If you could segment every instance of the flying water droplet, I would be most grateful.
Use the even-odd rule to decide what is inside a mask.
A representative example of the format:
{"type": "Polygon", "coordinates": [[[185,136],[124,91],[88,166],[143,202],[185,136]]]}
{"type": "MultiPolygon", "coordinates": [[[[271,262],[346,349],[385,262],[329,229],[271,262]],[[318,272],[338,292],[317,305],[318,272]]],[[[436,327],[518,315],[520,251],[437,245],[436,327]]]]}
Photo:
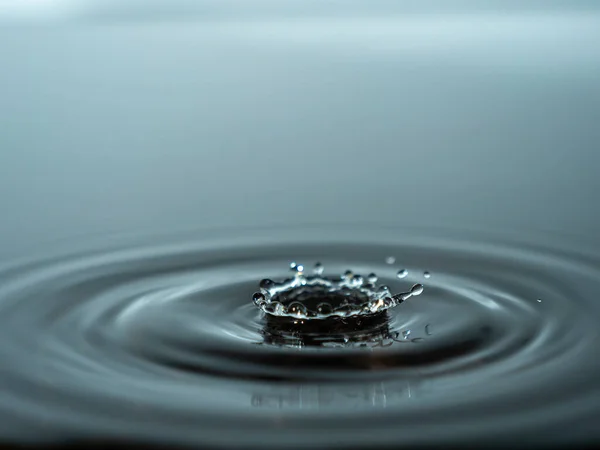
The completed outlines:
{"type": "Polygon", "coordinates": [[[424,278],[429,279],[431,276],[430,272],[426,271],[423,274],[424,278]]]}
{"type": "Polygon", "coordinates": [[[395,263],[396,262],[396,258],[393,256],[388,256],[385,261],[385,263],[390,265],[395,263]]]}
{"type": "Polygon", "coordinates": [[[406,269],[402,269],[397,272],[397,278],[401,279],[404,278],[408,275],[408,271],[406,269]]]}
{"type": "Polygon", "coordinates": [[[402,332],[403,337],[404,339],[408,339],[411,333],[411,330],[406,330],[402,332]]]}

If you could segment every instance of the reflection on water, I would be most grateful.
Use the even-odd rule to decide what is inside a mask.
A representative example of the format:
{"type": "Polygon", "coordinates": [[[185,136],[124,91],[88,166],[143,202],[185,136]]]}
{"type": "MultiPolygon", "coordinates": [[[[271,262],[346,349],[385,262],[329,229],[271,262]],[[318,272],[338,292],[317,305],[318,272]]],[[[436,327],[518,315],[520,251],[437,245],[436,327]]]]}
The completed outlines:
{"type": "Polygon", "coordinates": [[[417,401],[421,391],[423,382],[416,379],[411,380],[385,381],[347,386],[341,385],[313,384],[299,385],[276,389],[277,388],[266,389],[252,396],[251,403],[253,407],[268,409],[332,409],[344,408],[361,410],[367,408],[386,408],[388,401],[393,404],[410,400],[417,401]]]}

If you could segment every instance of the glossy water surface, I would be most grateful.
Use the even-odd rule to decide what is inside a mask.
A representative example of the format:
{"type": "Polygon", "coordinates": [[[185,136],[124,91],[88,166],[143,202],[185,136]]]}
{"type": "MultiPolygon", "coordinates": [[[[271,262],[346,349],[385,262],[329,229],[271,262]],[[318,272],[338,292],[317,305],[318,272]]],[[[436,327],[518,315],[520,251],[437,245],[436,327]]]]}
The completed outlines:
{"type": "Polygon", "coordinates": [[[4,437],[20,441],[50,442],[58,439],[103,437],[175,444],[247,446],[266,449],[310,445],[357,446],[367,442],[386,446],[446,443],[455,444],[519,436],[525,442],[543,442],[598,436],[593,427],[598,415],[600,362],[597,358],[600,280],[596,256],[574,245],[548,241],[538,244],[488,236],[417,232],[400,228],[354,227],[261,229],[102,240],[65,251],[64,246],[45,257],[3,267],[0,277],[0,347],[2,395],[0,405],[4,437]],[[264,314],[251,300],[260,279],[289,277],[289,260],[320,261],[328,271],[373,272],[396,293],[422,281],[426,287],[421,295],[387,311],[366,317],[332,318],[312,325],[264,314]],[[409,274],[397,278],[399,264],[409,274]],[[237,433],[222,433],[225,424],[237,433]],[[434,274],[424,282],[424,269],[434,274]],[[396,262],[385,260],[392,253],[396,262]]]}

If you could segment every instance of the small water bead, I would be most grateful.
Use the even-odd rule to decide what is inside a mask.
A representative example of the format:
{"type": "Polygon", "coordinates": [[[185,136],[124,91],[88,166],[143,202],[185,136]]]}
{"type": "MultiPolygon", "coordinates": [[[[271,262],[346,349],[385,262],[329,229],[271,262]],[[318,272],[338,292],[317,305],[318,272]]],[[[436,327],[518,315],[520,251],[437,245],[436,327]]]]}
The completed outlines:
{"type": "Polygon", "coordinates": [[[426,271],[423,274],[424,278],[429,279],[431,276],[430,272],[426,271]]]}
{"type": "Polygon", "coordinates": [[[385,294],[385,293],[389,292],[389,287],[386,285],[381,285],[377,290],[377,292],[381,294],[385,294]]]}
{"type": "Polygon", "coordinates": [[[282,315],[286,313],[286,309],[284,305],[279,302],[275,301],[270,303],[269,303],[265,306],[265,310],[270,313],[277,315],[282,315]]]}
{"type": "Polygon", "coordinates": [[[404,339],[408,339],[411,333],[411,330],[406,330],[402,332],[402,335],[404,339]]]}
{"type": "Polygon", "coordinates": [[[273,280],[269,279],[264,279],[260,281],[259,286],[262,289],[268,290],[272,288],[275,284],[275,283],[273,280]]]}
{"type": "Polygon", "coordinates": [[[352,284],[355,286],[359,286],[363,284],[363,277],[357,274],[355,274],[352,278],[352,284]]]}
{"type": "Polygon", "coordinates": [[[328,315],[332,313],[333,311],[333,306],[328,303],[324,302],[317,305],[317,310],[318,314],[324,315],[328,315]]]}
{"type": "Polygon", "coordinates": [[[299,302],[292,302],[288,307],[288,313],[291,315],[300,316],[298,317],[305,316],[306,316],[307,311],[306,306],[299,302]]]}
{"type": "Polygon", "coordinates": [[[401,279],[404,278],[408,275],[408,271],[406,269],[402,269],[397,272],[397,278],[401,279]]]}
{"type": "MultiPolygon", "coordinates": [[[[261,290],[252,297],[255,305],[268,314],[301,319],[324,318],[334,315],[345,317],[374,313],[386,310],[399,304],[413,295],[419,295],[422,290],[420,286],[413,286],[412,291],[400,293],[394,296],[390,291],[388,286],[376,286],[377,276],[373,273],[369,274],[367,278],[348,270],[338,278],[329,278],[317,275],[303,275],[303,265],[294,262],[290,265],[297,274],[292,278],[278,282],[268,279],[261,280],[259,284],[261,290]]],[[[318,263],[314,266],[319,268],[323,266],[318,263]]]]}
{"type": "Polygon", "coordinates": [[[314,273],[317,275],[322,275],[324,271],[324,266],[319,262],[317,262],[314,267],[314,273]]]}
{"type": "Polygon", "coordinates": [[[424,289],[423,285],[419,284],[415,284],[411,289],[410,291],[411,295],[416,296],[417,296],[423,293],[424,289]]]}
{"type": "Polygon", "coordinates": [[[253,300],[256,305],[260,307],[261,307],[265,304],[266,300],[266,299],[265,295],[259,292],[258,292],[253,295],[253,300]]]}
{"type": "Polygon", "coordinates": [[[396,262],[396,258],[393,256],[388,256],[385,261],[385,263],[390,265],[395,263],[396,262]]]}

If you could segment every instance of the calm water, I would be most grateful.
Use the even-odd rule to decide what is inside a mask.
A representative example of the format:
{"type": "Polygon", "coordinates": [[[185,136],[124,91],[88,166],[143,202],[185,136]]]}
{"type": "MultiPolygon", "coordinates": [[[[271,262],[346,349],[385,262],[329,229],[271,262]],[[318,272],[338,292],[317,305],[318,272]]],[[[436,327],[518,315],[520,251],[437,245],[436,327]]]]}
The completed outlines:
{"type": "MultiPolygon", "coordinates": [[[[433,1],[417,2],[228,1],[150,1],[21,2],[5,0],[0,8],[0,444],[107,441],[234,448],[407,447],[438,444],[557,445],[599,442],[600,363],[597,347],[600,318],[600,217],[597,206],[600,129],[600,11],[596,2],[433,1]],[[368,304],[371,314],[314,321],[292,300],[306,301],[318,311],[323,298],[302,292],[286,298],[290,319],[266,316],[252,301],[264,278],[280,282],[290,277],[291,263],[302,264],[307,275],[319,261],[322,276],[340,281],[347,269],[395,295],[421,284],[424,291],[394,307],[380,309],[376,290],[368,304]]],[[[329,304],[351,299],[366,303],[365,296],[328,297],[329,304]]]]}

